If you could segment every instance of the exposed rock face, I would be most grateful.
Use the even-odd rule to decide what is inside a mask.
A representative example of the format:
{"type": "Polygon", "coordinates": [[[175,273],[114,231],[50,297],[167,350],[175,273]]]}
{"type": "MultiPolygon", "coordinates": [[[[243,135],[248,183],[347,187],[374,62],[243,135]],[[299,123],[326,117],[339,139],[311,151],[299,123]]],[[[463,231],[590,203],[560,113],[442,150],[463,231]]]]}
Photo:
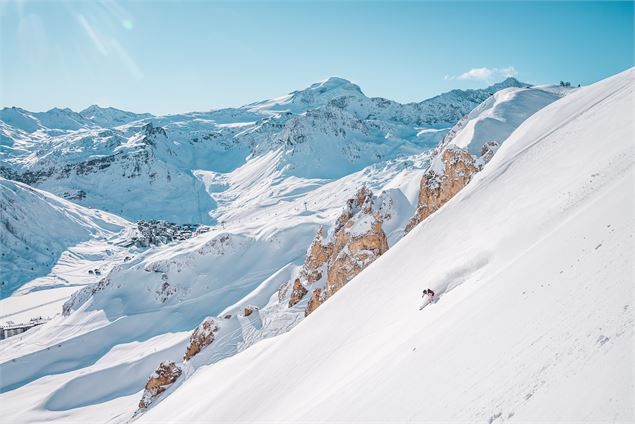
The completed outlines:
{"type": "Polygon", "coordinates": [[[162,137],[163,139],[167,139],[167,134],[164,128],[159,126],[155,126],[150,122],[142,127],[142,131],[144,132],[145,136],[144,138],[146,143],[151,145],[155,145],[158,137],[162,137]]]}
{"type": "Polygon", "coordinates": [[[322,277],[321,269],[331,256],[333,252],[333,244],[330,243],[324,244],[324,229],[321,227],[318,232],[309,249],[303,269],[303,275],[307,282],[312,283],[321,279],[322,277]]]}
{"type": "Polygon", "coordinates": [[[219,329],[217,322],[211,318],[206,318],[194,331],[190,337],[190,342],[186,350],[184,357],[185,362],[197,354],[204,348],[209,345],[214,341],[214,335],[219,329]]]}
{"type": "Polygon", "coordinates": [[[382,229],[382,220],[375,220],[371,225],[370,231],[359,237],[349,238],[345,236],[338,237],[338,241],[343,247],[328,268],[326,292],[326,298],[331,296],[347,283],[356,275],[369,265],[379,256],[388,250],[388,245],[386,236],[382,229]]]}
{"type": "MultiPolygon", "coordinates": [[[[322,227],[318,232],[307,252],[307,256],[299,277],[294,281],[289,300],[289,308],[300,302],[307,293],[311,292],[305,312],[308,315],[382,254],[388,250],[388,240],[382,228],[384,214],[381,208],[382,202],[369,190],[364,187],[357,192],[353,198],[348,200],[344,210],[325,238],[322,227]]],[[[281,287],[281,292],[287,290],[288,284],[281,287]]]]}
{"type": "Polygon", "coordinates": [[[421,180],[417,211],[406,227],[407,233],[413,228],[441,207],[469,183],[473,175],[480,170],[477,160],[465,150],[454,146],[448,146],[434,159],[430,167],[421,180]]]}
{"type": "Polygon", "coordinates": [[[299,278],[296,278],[294,282],[288,306],[292,307],[300,301],[308,291],[301,283],[299,278]]]}
{"type": "Polygon", "coordinates": [[[248,307],[245,307],[243,312],[243,316],[246,317],[250,316],[254,311],[255,308],[251,306],[246,306],[248,307]]]}
{"type": "Polygon", "coordinates": [[[319,288],[315,288],[312,293],[306,308],[305,312],[305,316],[307,316],[319,307],[326,299],[322,294],[322,290],[319,288]]]}
{"type": "Polygon", "coordinates": [[[181,376],[182,372],[181,368],[177,366],[174,362],[170,361],[171,362],[162,362],[154,373],[149,378],[147,383],[141,400],[139,404],[139,409],[145,409],[162,393],[170,386],[181,376]]]}

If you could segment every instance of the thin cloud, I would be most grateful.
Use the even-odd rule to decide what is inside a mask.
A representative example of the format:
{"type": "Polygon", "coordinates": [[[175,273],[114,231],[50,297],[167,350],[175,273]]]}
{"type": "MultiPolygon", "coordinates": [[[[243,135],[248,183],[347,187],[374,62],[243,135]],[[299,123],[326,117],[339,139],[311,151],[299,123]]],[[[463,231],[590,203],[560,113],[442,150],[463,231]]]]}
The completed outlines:
{"type": "Polygon", "coordinates": [[[102,55],[107,56],[108,52],[105,46],[105,44],[102,38],[98,33],[93,27],[92,25],[88,23],[88,22],[82,14],[78,15],[78,19],[81,25],[98,50],[99,50],[102,55]]]}
{"type": "Polygon", "coordinates": [[[128,70],[135,79],[139,80],[143,79],[144,75],[141,69],[134,60],[127,52],[120,43],[115,40],[111,40],[112,47],[118,55],[128,70]]]}
{"type": "MultiPolygon", "coordinates": [[[[143,79],[144,75],[141,69],[134,59],[128,53],[124,47],[114,38],[102,35],[95,26],[90,24],[86,18],[82,14],[78,14],[77,19],[84,30],[99,52],[104,56],[109,56],[117,58],[135,79],[139,80],[143,79]]],[[[132,22],[121,24],[128,29],[127,25],[131,28],[132,22]]],[[[113,6],[115,3],[111,3],[113,6]]]]}
{"type": "Polygon", "coordinates": [[[518,75],[518,71],[512,65],[504,68],[491,68],[485,67],[473,68],[457,76],[445,75],[444,80],[461,80],[484,81],[490,81],[494,79],[513,77],[518,75]]]}

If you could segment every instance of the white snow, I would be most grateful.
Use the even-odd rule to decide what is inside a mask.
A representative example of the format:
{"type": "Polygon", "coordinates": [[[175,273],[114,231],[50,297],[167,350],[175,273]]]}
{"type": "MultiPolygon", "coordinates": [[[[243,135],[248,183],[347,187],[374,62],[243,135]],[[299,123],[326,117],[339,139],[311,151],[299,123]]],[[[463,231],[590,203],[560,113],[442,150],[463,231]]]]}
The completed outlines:
{"type": "MultiPolygon", "coordinates": [[[[6,298],[26,282],[31,282],[28,286],[22,287],[22,294],[50,287],[65,287],[64,293],[68,294],[68,288],[89,283],[88,268],[82,264],[82,259],[93,268],[100,268],[101,262],[116,259],[118,249],[114,244],[118,237],[123,236],[131,230],[132,224],[117,216],[100,211],[85,208],[41,190],[0,177],[0,208],[2,215],[0,238],[0,267],[1,299],[6,298]],[[72,270],[68,267],[63,271],[68,262],[72,263],[72,270]],[[78,278],[72,278],[73,273],[82,275],[78,278]]],[[[13,314],[4,311],[1,319],[13,314]]],[[[15,310],[15,306],[9,308],[15,310]]]]}
{"type": "Polygon", "coordinates": [[[449,142],[467,150],[474,155],[479,155],[484,144],[491,141],[502,144],[513,131],[525,120],[539,110],[563,96],[547,90],[538,88],[508,88],[499,91],[466,116],[468,122],[462,123],[462,130],[449,142]]]}
{"type": "Polygon", "coordinates": [[[141,417],[140,421],[291,422],[521,421],[632,421],[633,415],[633,126],[633,69],[575,92],[536,113],[517,129],[481,173],[449,203],[426,220],[290,332],[257,345],[230,358],[198,370],[169,397],[141,417]],[[441,295],[439,301],[419,312],[420,292],[428,286],[441,295]]]}
{"type": "Polygon", "coordinates": [[[297,196],[365,168],[429,151],[461,117],[500,88],[523,85],[514,79],[480,90],[455,90],[419,103],[401,104],[387,99],[366,97],[358,86],[342,78],[331,78],[282,97],[237,108],[163,116],[154,116],[92,106],[78,113],[68,109],[56,109],[46,112],[30,112],[15,107],[0,110],[0,173],[7,178],[24,180],[30,184],[89,207],[107,211],[131,220],[162,219],[179,223],[213,224],[232,219],[222,211],[235,209],[237,203],[251,202],[255,194],[260,204],[273,204],[285,197],[297,196]],[[211,190],[204,184],[211,179],[224,181],[211,190]],[[145,131],[148,123],[157,131],[165,130],[165,134],[145,131]],[[258,191],[242,190],[246,183],[258,191]]]}
{"type": "MultiPolygon", "coordinates": [[[[520,124],[534,111],[558,97],[543,87],[545,99],[498,98],[487,112],[501,134],[516,129],[490,163],[460,195],[403,239],[403,230],[416,205],[420,178],[428,165],[432,147],[461,116],[499,89],[524,85],[513,79],[484,90],[453,91],[423,102],[403,105],[380,98],[367,99],[356,85],[335,77],[284,97],[239,108],[133,120],[111,128],[99,128],[92,122],[77,130],[43,127],[41,117],[7,108],[0,117],[1,166],[18,171],[63,167],[118,154],[111,166],[86,173],[57,174],[36,184],[59,194],[87,191],[84,203],[135,218],[148,217],[215,224],[210,231],[180,243],[131,253],[115,245],[133,225],[122,219],[119,229],[97,232],[108,213],[81,207],[51,195],[44,202],[59,205],[65,224],[68,215],[88,224],[88,236],[61,250],[59,259],[0,303],[2,319],[22,320],[37,315],[58,315],[49,323],[0,342],[3,418],[11,422],[126,422],[133,416],[148,376],[165,360],[181,361],[191,332],[206,316],[222,322],[215,342],[184,365],[184,375],[140,420],[145,421],[400,421],[434,419],[488,420],[499,413],[532,418],[543,406],[548,420],[558,406],[547,406],[555,394],[571,388],[571,381],[552,377],[573,368],[564,358],[588,364],[579,377],[598,383],[598,394],[610,392],[621,418],[629,415],[622,403],[630,375],[621,374],[623,386],[606,388],[613,369],[596,361],[604,348],[615,364],[625,364],[624,344],[632,339],[632,321],[626,322],[616,299],[626,298],[624,284],[632,248],[632,223],[625,218],[633,204],[614,194],[620,184],[627,186],[633,156],[624,155],[633,132],[628,110],[630,72],[573,93],[520,124]],[[318,227],[333,223],[350,197],[363,185],[375,192],[391,250],[303,321],[307,297],[292,309],[278,299],[278,287],[294,279],[318,227]],[[589,274],[613,290],[598,310],[592,302],[598,294],[589,274]],[[429,286],[442,295],[439,301],[420,312],[421,290],[429,286]],[[67,317],[58,314],[70,291],[96,281],[75,295],[67,317]],[[615,312],[600,334],[593,326],[608,316],[607,309],[615,312]],[[101,277],[88,277],[88,269],[103,268],[101,277]],[[247,305],[256,309],[249,317],[242,316],[247,305]],[[518,369],[525,370],[517,380],[508,376],[518,369]],[[559,357],[547,354],[553,342],[559,357]],[[599,97],[618,93],[595,106],[599,97]],[[152,137],[142,126],[153,123],[152,137]],[[537,364],[521,365],[534,355],[537,364]],[[515,401],[531,393],[529,401],[515,401]]],[[[112,110],[89,108],[93,121],[131,118],[112,110]]],[[[472,141],[486,136],[477,123],[486,120],[474,112],[472,141]]],[[[568,417],[590,417],[572,399],[568,417]]],[[[56,110],[54,114],[78,119],[72,111],[56,110]]]]}

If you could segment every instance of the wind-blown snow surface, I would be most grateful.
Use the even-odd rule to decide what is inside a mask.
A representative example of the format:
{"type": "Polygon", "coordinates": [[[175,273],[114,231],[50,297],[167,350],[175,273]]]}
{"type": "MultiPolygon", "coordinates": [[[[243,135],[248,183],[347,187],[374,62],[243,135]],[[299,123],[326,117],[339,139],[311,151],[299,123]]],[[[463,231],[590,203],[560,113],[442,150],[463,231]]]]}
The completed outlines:
{"type": "Polygon", "coordinates": [[[518,88],[512,87],[498,91],[462,119],[460,125],[461,131],[450,142],[456,146],[466,149],[473,155],[478,156],[485,143],[493,141],[501,145],[519,125],[536,112],[564,95],[562,88],[550,87],[538,87],[518,88]]]}
{"type": "MultiPolygon", "coordinates": [[[[0,178],[0,209],[1,213],[0,228],[0,268],[1,298],[5,298],[24,283],[49,274],[63,253],[74,248],[76,256],[82,256],[79,251],[88,244],[95,244],[94,252],[91,256],[111,256],[114,249],[105,242],[130,229],[132,225],[122,218],[100,211],[85,208],[46,192],[38,190],[24,184],[0,178]],[[103,253],[110,247],[110,255],[103,253]]],[[[57,286],[73,286],[63,279],[58,279],[57,286]]],[[[37,284],[31,288],[37,286],[39,290],[43,289],[42,284],[37,284]]]]}
{"type": "Polygon", "coordinates": [[[201,369],[163,401],[141,417],[141,422],[174,421],[184,422],[419,421],[435,420],[520,421],[633,421],[633,144],[633,69],[567,96],[533,115],[516,130],[481,173],[450,202],[415,229],[288,334],[264,341],[228,359],[201,369]],[[429,287],[441,295],[439,301],[419,311],[421,289],[429,287]]]}

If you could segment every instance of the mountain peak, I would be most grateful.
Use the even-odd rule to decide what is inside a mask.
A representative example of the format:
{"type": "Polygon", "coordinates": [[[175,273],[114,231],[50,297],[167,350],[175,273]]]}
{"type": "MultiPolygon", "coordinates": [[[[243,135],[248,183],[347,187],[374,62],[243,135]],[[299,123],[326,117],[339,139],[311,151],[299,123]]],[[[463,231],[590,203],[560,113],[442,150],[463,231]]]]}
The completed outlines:
{"type": "Polygon", "coordinates": [[[532,85],[520,81],[513,77],[509,77],[504,80],[498,83],[496,83],[492,85],[487,88],[488,89],[496,90],[497,91],[504,88],[513,87],[527,87],[532,85]]]}
{"type": "Polygon", "coordinates": [[[269,100],[254,103],[244,106],[252,111],[269,112],[283,112],[302,113],[309,109],[319,108],[327,104],[332,100],[336,98],[352,96],[359,97],[366,97],[359,86],[343,78],[337,77],[330,77],[326,79],[312,84],[308,87],[304,89],[294,91],[285,96],[269,100]]]}
{"type": "Polygon", "coordinates": [[[54,107],[50,109],[45,113],[54,113],[73,114],[77,114],[73,110],[67,107],[65,108],[54,107]]]}
{"type": "Polygon", "coordinates": [[[349,93],[356,95],[363,94],[361,88],[357,85],[346,79],[333,76],[322,81],[314,83],[306,89],[295,92],[296,93],[300,93],[310,91],[315,91],[321,94],[324,93],[334,91],[341,92],[343,96],[349,93]]]}
{"type": "Polygon", "coordinates": [[[88,114],[103,113],[118,113],[131,114],[140,115],[138,114],[113,107],[107,106],[109,107],[102,107],[96,104],[94,104],[89,106],[78,113],[84,115],[88,114]]]}
{"type": "Polygon", "coordinates": [[[104,110],[105,109],[96,104],[92,104],[94,105],[91,105],[81,111],[80,110],[80,114],[89,113],[93,112],[98,111],[104,110]]]}
{"type": "Polygon", "coordinates": [[[507,77],[503,82],[502,80],[501,84],[522,84],[521,82],[514,77],[507,77]]]}

